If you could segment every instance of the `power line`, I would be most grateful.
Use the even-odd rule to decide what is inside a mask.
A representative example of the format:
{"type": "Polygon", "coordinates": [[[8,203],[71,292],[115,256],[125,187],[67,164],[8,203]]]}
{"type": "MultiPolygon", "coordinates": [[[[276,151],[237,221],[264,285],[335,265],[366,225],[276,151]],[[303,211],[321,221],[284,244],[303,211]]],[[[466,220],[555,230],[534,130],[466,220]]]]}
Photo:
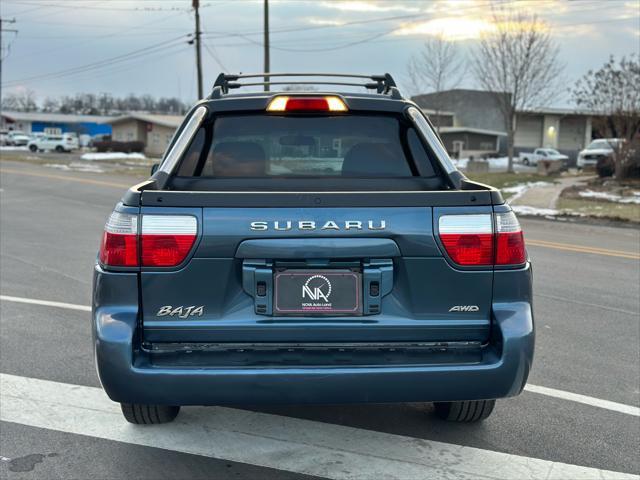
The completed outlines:
{"type": "MultiPolygon", "coordinates": [[[[375,23],[400,20],[414,20],[420,18],[433,17],[435,13],[431,12],[430,13],[418,14],[399,15],[362,20],[356,20],[337,24],[317,25],[308,25],[297,27],[290,27],[270,30],[270,34],[275,34],[314,30],[322,29],[341,28],[349,26],[375,23]]],[[[263,34],[263,30],[255,30],[247,32],[209,31],[202,31],[206,34],[219,34],[219,37],[209,37],[212,38],[223,38],[227,36],[239,35],[258,36],[263,34]]],[[[495,0],[488,0],[481,4],[476,4],[469,7],[458,8],[454,10],[454,13],[475,11],[483,8],[495,4],[495,0]]],[[[548,2],[552,2],[555,0],[539,0],[540,3],[548,2]]]]}
{"type": "MultiPolygon", "coordinates": [[[[70,76],[75,79],[79,78],[85,80],[99,77],[100,78],[111,77],[119,73],[124,72],[131,74],[133,68],[151,61],[160,59],[164,60],[177,54],[181,54],[191,50],[191,46],[181,44],[177,44],[169,47],[165,50],[154,52],[141,58],[136,58],[128,59],[119,64],[113,65],[107,65],[98,69],[84,71],[70,76]],[[136,63],[126,63],[132,61],[136,63]]],[[[55,81],[56,79],[51,80],[55,81]]]]}
{"type": "Polygon", "coordinates": [[[108,6],[110,7],[102,7],[87,5],[73,5],[55,4],[45,3],[29,2],[21,1],[21,5],[33,6],[39,8],[52,8],[71,9],[75,10],[82,9],[110,11],[142,12],[146,13],[153,12],[176,11],[188,11],[188,8],[180,7],[171,7],[167,8],[163,7],[148,7],[150,6],[129,8],[108,6]]]}
{"type": "MultiPolygon", "coordinates": [[[[434,12],[421,14],[399,15],[362,20],[356,20],[337,24],[317,25],[309,25],[297,27],[290,27],[270,30],[270,34],[276,34],[324,29],[342,28],[351,26],[400,20],[414,20],[422,18],[427,18],[432,19],[438,18],[434,12]]],[[[214,31],[203,30],[203,34],[206,34],[207,38],[225,38],[229,36],[259,36],[263,34],[263,30],[255,30],[242,32],[214,31]]],[[[462,12],[467,13],[476,11],[480,12],[485,8],[496,4],[495,0],[489,0],[481,4],[476,4],[472,6],[453,9],[449,15],[454,16],[462,12]]],[[[590,0],[586,2],[581,2],[581,7],[580,12],[585,11],[584,4],[593,4],[595,9],[601,10],[601,4],[595,0],[590,0]]],[[[538,0],[539,4],[548,3],[552,3],[556,0],[538,0]]],[[[506,4],[509,2],[498,2],[506,4]]]]}
{"type": "Polygon", "coordinates": [[[6,86],[22,83],[27,83],[36,80],[41,80],[47,78],[58,78],[109,65],[140,56],[166,48],[171,44],[178,45],[176,42],[187,38],[188,34],[177,37],[155,44],[123,54],[96,62],[54,72],[46,73],[14,80],[7,82],[6,86]]]}
{"type": "Polygon", "coordinates": [[[228,73],[229,71],[225,66],[222,61],[215,46],[216,45],[213,45],[209,46],[204,40],[202,43],[209,55],[216,63],[222,71],[228,73]]]}
{"type": "Polygon", "coordinates": [[[203,42],[203,45],[210,56],[216,63],[223,72],[228,73],[228,70],[224,65],[217,54],[212,51],[212,50],[206,42],[203,42]]]}
{"type": "MultiPolygon", "coordinates": [[[[38,51],[20,56],[20,60],[28,59],[36,55],[41,55],[47,53],[64,50],[68,51],[69,47],[74,48],[81,46],[84,47],[103,38],[108,38],[118,34],[118,36],[125,35],[129,35],[128,33],[122,34],[130,29],[130,27],[124,27],[108,33],[99,35],[81,43],[75,42],[68,42],[60,46],[41,51],[38,51]]],[[[137,26],[135,30],[140,30],[149,25],[160,23],[174,18],[181,15],[183,12],[171,14],[161,18],[157,18],[151,21],[143,23],[137,26]]],[[[184,31],[183,29],[179,29],[180,31],[184,31]]],[[[142,35],[138,32],[135,33],[142,35]]]]}

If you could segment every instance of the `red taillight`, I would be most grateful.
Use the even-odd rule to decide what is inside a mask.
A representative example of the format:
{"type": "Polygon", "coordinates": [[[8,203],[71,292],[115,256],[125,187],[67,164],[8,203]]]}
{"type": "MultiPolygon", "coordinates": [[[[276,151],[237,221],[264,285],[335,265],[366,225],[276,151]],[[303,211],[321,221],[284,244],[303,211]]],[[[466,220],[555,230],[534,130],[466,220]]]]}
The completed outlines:
{"type": "Polygon", "coordinates": [[[305,98],[292,98],[288,99],[285,109],[287,111],[329,111],[329,105],[326,99],[321,97],[318,98],[314,97],[307,97],[305,98]]]}
{"type": "Polygon", "coordinates": [[[449,234],[440,236],[444,246],[454,262],[461,265],[474,266],[491,265],[493,260],[493,234],[471,234],[461,235],[449,234]]]}
{"type": "Polygon", "coordinates": [[[160,267],[177,266],[185,260],[195,241],[197,234],[197,222],[195,217],[191,216],[159,215],[143,215],[142,221],[141,252],[142,266],[160,267]]]}
{"type": "Polygon", "coordinates": [[[122,267],[138,266],[137,215],[123,213],[117,212],[113,212],[106,223],[99,254],[100,262],[104,265],[122,267]]]}
{"type": "Polygon", "coordinates": [[[452,261],[461,266],[519,265],[526,262],[526,252],[523,235],[519,224],[513,212],[495,213],[496,228],[494,233],[492,214],[446,215],[439,218],[439,233],[442,244],[452,261]]]}
{"type": "Polygon", "coordinates": [[[113,212],[106,224],[99,255],[101,264],[114,267],[134,267],[138,266],[161,267],[170,267],[179,265],[186,259],[197,237],[197,220],[194,216],[174,215],[142,215],[142,230],[138,234],[138,216],[133,214],[113,212]]]}
{"type": "Polygon", "coordinates": [[[496,235],[497,239],[496,250],[496,265],[512,265],[523,264],[526,260],[526,249],[522,230],[514,212],[496,213],[496,235]]]}
{"type": "Polygon", "coordinates": [[[439,218],[439,228],[440,238],[448,254],[455,263],[465,266],[488,266],[493,264],[493,235],[492,218],[490,214],[475,214],[471,215],[446,215],[439,218]]]}
{"type": "Polygon", "coordinates": [[[269,103],[266,111],[275,112],[345,112],[349,109],[341,98],[335,95],[319,96],[287,96],[277,95],[269,103]]]}

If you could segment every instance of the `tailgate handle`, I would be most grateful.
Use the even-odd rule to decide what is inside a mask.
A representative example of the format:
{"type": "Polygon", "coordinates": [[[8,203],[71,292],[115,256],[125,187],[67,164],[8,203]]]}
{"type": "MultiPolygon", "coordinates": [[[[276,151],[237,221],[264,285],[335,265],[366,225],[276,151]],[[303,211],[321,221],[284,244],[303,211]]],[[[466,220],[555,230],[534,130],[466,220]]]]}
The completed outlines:
{"type": "Polygon", "coordinates": [[[256,239],[246,240],[240,243],[236,251],[235,257],[245,259],[267,258],[272,259],[295,259],[328,258],[334,259],[343,258],[391,258],[400,256],[400,251],[397,244],[392,239],[376,238],[309,238],[299,239],[256,239]]]}

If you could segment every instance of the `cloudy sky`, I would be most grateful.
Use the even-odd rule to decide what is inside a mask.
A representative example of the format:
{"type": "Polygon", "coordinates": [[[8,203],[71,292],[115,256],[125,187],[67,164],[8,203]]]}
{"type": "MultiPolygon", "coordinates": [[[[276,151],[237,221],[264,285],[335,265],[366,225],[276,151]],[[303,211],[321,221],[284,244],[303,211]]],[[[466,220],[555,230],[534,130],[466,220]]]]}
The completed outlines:
{"type": "MultiPolygon", "coordinates": [[[[468,54],[481,36],[493,29],[491,7],[496,4],[538,14],[547,23],[560,48],[567,86],[589,69],[601,66],[611,54],[622,57],[640,51],[640,0],[470,0],[396,1],[334,0],[298,1],[270,0],[271,47],[271,71],[329,71],[353,73],[391,73],[407,86],[407,61],[428,36],[442,35],[458,44],[462,52],[468,54]]],[[[19,33],[3,32],[3,94],[32,88],[40,101],[45,97],[87,92],[119,95],[149,93],[155,96],[176,96],[191,103],[196,97],[194,47],[186,43],[195,23],[189,0],[1,0],[0,11],[3,20],[16,19],[16,24],[3,23],[3,28],[16,28],[19,33]]],[[[263,0],[201,0],[205,94],[219,72],[262,72],[262,42],[263,0]]],[[[478,87],[470,73],[464,80],[463,87],[478,87]]]]}

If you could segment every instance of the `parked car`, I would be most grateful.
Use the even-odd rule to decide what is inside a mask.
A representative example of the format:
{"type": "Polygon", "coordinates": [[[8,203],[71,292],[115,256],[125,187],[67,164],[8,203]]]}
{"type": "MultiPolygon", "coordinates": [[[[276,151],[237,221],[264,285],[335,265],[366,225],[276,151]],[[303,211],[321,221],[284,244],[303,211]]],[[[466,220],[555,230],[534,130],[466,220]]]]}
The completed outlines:
{"type": "Polygon", "coordinates": [[[596,167],[599,161],[601,164],[606,163],[612,163],[605,160],[611,160],[615,149],[617,149],[623,139],[612,138],[610,139],[598,139],[593,141],[583,150],[579,152],[577,160],[577,167],[580,169],[586,167],[596,167]]]}
{"type": "Polygon", "coordinates": [[[88,144],[89,147],[92,148],[96,147],[96,144],[99,144],[105,142],[109,142],[112,140],[112,136],[109,134],[97,134],[92,137],[91,138],[88,144]]]}
{"type": "Polygon", "coordinates": [[[379,93],[266,92],[252,95],[228,93],[231,84],[237,89],[248,76],[221,74],[211,95],[192,108],[152,177],[128,190],[107,220],[94,271],[92,321],[95,361],[102,386],[112,400],[120,403],[125,420],[139,425],[173,421],[182,405],[301,404],[389,402],[435,402],[435,413],[450,422],[482,421],[492,413],[496,399],[518,395],[525,385],[532,364],[534,344],[531,267],[518,220],[497,189],[469,180],[455,168],[427,117],[413,102],[402,97],[389,74],[365,77],[379,93]],[[317,145],[342,145],[318,154],[317,145]]]}
{"type": "Polygon", "coordinates": [[[142,153],[145,147],[145,143],[141,141],[121,141],[105,140],[103,141],[94,141],[93,146],[97,152],[112,152],[135,153],[142,153]]]}
{"type": "Polygon", "coordinates": [[[562,154],[555,149],[547,148],[539,148],[530,153],[522,152],[518,155],[520,160],[523,165],[527,165],[536,166],[539,160],[560,160],[566,163],[570,158],[566,155],[562,154]]]}
{"type": "Polygon", "coordinates": [[[9,131],[7,138],[7,145],[16,146],[24,146],[28,144],[30,137],[25,133],[21,131],[15,131],[9,131]]]}
{"type": "Polygon", "coordinates": [[[43,151],[70,152],[79,148],[78,139],[77,135],[72,133],[65,133],[61,135],[45,135],[31,139],[28,143],[29,150],[33,152],[43,151]]]}

